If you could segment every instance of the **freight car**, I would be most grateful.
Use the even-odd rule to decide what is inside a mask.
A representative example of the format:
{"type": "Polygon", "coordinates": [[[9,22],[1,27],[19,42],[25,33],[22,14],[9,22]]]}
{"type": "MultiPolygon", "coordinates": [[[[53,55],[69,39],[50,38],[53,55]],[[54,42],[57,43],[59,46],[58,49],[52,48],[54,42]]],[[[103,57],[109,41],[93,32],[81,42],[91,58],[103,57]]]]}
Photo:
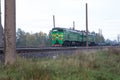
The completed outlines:
{"type": "MultiPolygon", "coordinates": [[[[61,28],[57,27],[59,28],[53,28],[50,32],[51,39],[52,45],[53,46],[85,46],[86,44],[86,32],[84,31],[80,31],[71,29],[61,28]]],[[[88,45],[90,46],[94,46],[95,44],[95,35],[90,33],[88,33],[88,45]]]]}

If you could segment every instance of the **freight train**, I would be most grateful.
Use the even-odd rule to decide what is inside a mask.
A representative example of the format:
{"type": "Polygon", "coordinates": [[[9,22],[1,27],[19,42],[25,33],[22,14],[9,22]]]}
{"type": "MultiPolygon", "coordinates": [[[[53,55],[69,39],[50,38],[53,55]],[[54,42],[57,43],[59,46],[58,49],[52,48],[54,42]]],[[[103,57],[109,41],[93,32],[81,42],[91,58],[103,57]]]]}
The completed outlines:
{"type": "MultiPolygon", "coordinates": [[[[50,34],[52,46],[86,46],[86,32],[85,31],[81,31],[70,29],[57,27],[55,28],[53,28],[50,32],[50,34]]],[[[95,46],[96,45],[95,40],[95,34],[89,33],[88,34],[88,45],[91,46],[95,46]]]]}

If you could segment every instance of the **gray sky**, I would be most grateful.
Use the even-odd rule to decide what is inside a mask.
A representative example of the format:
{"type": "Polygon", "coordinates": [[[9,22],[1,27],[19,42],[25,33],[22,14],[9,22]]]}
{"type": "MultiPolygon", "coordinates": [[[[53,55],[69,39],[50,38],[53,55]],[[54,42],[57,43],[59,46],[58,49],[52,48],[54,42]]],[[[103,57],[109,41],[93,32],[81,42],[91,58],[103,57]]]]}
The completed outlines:
{"type": "MultiPolygon", "coordinates": [[[[120,5],[120,0],[16,0],[16,12],[17,28],[21,28],[23,30],[27,32],[33,32],[33,33],[37,32],[42,31],[46,33],[49,33],[49,30],[51,30],[53,26],[52,18],[54,14],[55,15],[56,23],[56,27],[63,27],[68,28],[72,27],[73,23],[73,21],[75,21],[75,25],[77,30],[85,30],[85,3],[88,3],[89,28],[89,31],[94,31],[98,33],[98,28],[102,29],[102,32],[106,40],[108,38],[112,40],[117,39],[117,35],[120,34],[120,9],[119,11],[120,5]]],[[[2,6],[2,14],[3,12],[4,14],[3,8],[2,6]]],[[[3,1],[5,0],[2,0],[2,4],[3,6],[3,1]]],[[[4,16],[3,14],[1,15],[4,16]]]]}

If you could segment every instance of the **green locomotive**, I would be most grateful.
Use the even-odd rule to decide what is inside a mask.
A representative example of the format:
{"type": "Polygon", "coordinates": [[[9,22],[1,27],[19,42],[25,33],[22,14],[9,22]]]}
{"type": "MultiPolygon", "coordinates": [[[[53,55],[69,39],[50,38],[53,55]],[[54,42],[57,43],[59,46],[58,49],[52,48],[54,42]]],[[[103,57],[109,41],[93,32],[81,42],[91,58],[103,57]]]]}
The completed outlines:
{"type": "MultiPolygon", "coordinates": [[[[57,27],[59,28],[53,28],[50,33],[51,35],[52,46],[85,46],[86,44],[86,32],[84,31],[73,30],[71,29],[61,28],[57,27]]],[[[88,42],[89,46],[95,45],[95,35],[94,35],[90,33],[88,35],[88,42]]]]}

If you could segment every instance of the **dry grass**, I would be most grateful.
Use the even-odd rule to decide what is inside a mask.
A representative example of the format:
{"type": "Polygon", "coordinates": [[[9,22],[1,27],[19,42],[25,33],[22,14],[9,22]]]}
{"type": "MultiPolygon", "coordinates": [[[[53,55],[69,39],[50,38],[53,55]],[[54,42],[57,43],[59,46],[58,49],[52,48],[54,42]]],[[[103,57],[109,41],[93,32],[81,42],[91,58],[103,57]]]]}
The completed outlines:
{"type": "Polygon", "coordinates": [[[77,52],[73,55],[69,56],[60,56],[55,59],[48,58],[38,59],[30,59],[18,58],[16,63],[15,64],[10,66],[11,65],[6,66],[2,65],[0,65],[0,80],[120,80],[120,76],[119,78],[120,72],[120,53],[119,49],[116,49],[112,48],[105,51],[101,51],[95,52],[97,51],[87,52],[77,52]]]}

